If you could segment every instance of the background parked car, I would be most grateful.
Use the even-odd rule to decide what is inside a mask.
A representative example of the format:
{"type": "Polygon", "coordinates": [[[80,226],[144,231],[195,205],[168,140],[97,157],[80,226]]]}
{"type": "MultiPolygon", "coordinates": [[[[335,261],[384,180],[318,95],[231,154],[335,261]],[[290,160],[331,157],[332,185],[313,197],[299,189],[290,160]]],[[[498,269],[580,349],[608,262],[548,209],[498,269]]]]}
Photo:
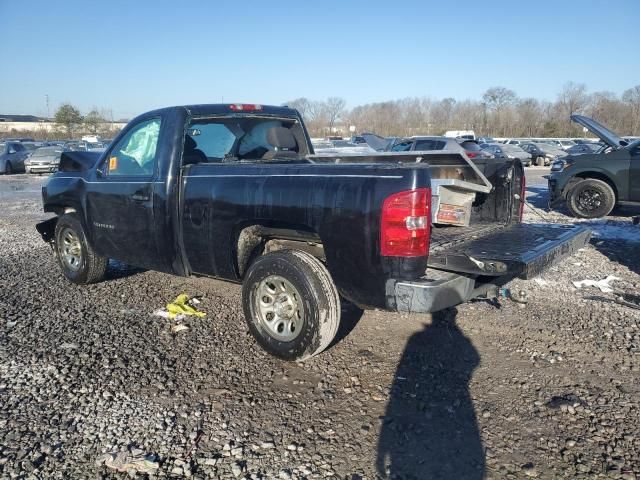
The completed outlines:
{"type": "Polygon", "coordinates": [[[540,166],[545,165],[550,165],[553,161],[566,155],[566,152],[553,145],[541,143],[528,142],[520,144],[519,147],[532,155],[532,164],[540,166]]]}
{"type": "Polygon", "coordinates": [[[61,155],[63,151],[61,147],[55,146],[48,146],[39,148],[31,153],[24,163],[26,173],[48,173],[57,171],[59,164],[61,155]]]}
{"type": "Polygon", "coordinates": [[[519,147],[530,154],[532,159],[532,163],[537,166],[550,165],[552,160],[547,158],[544,151],[536,144],[531,142],[519,144],[519,147]]]}
{"type": "Polygon", "coordinates": [[[563,150],[565,150],[570,147],[576,145],[576,143],[571,140],[561,140],[552,139],[548,140],[545,140],[545,143],[548,143],[556,146],[563,150]]]}
{"type": "Polygon", "coordinates": [[[532,155],[515,145],[505,144],[482,144],[480,147],[484,150],[495,156],[497,158],[502,158],[519,159],[524,166],[531,166],[531,156],[532,155]]]}
{"type": "Polygon", "coordinates": [[[0,173],[10,174],[17,172],[23,172],[25,168],[24,162],[28,156],[30,151],[22,142],[12,141],[8,141],[0,143],[0,173]]]}
{"type": "Polygon", "coordinates": [[[577,155],[595,153],[599,151],[602,147],[602,145],[598,143],[580,143],[567,148],[566,153],[573,155],[577,155]]]}
{"type": "Polygon", "coordinates": [[[565,202],[572,215],[581,218],[599,218],[608,215],[616,205],[640,205],[640,139],[630,144],[614,132],[591,118],[579,115],[572,115],[571,119],[600,138],[604,145],[598,152],[576,155],[568,155],[554,162],[551,167],[551,173],[549,177],[550,207],[565,202]]]}
{"type": "Polygon", "coordinates": [[[392,144],[388,148],[389,151],[397,152],[410,151],[423,151],[446,150],[452,150],[457,151],[464,150],[457,139],[443,136],[413,136],[415,137],[401,138],[396,138],[392,144]]]}
{"type": "Polygon", "coordinates": [[[460,146],[464,149],[466,153],[469,158],[474,160],[485,159],[493,158],[494,157],[491,153],[486,151],[482,149],[477,141],[471,140],[459,140],[460,146]]]}

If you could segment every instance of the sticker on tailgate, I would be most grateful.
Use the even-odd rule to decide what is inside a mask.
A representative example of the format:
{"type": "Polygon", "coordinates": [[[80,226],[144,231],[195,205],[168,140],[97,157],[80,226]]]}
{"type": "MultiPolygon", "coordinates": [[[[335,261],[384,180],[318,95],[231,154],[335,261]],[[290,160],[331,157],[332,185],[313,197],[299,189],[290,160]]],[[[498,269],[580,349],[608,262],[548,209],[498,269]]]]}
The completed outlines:
{"type": "Polygon", "coordinates": [[[461,225],[465,225],[466,221],[467,209],[463,206],[441,203],[439,206],[437,216],[437,223],[443,223],[461,225]]]}

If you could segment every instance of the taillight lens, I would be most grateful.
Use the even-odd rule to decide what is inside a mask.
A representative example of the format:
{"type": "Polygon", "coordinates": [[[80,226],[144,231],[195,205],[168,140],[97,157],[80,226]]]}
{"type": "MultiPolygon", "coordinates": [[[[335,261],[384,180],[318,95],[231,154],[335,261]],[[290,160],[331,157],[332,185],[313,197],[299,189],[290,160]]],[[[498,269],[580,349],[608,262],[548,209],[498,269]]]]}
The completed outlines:
{"type": "Polygon", "coordinates": [[[431,191],[428,187],[413,190],[400,192],[392,195],[385,199],[383,203],[381,219],[381,256],[387,256],[412,257],[428,255],[431,223],[430,212],[431,208],[431,191]]]}
{"type": "Polygon", "coordinates": [[[468,158],[474,158],[479,155],[478,154],[477,152],[473,152],[467,151],[465,152],[468,158]]]}

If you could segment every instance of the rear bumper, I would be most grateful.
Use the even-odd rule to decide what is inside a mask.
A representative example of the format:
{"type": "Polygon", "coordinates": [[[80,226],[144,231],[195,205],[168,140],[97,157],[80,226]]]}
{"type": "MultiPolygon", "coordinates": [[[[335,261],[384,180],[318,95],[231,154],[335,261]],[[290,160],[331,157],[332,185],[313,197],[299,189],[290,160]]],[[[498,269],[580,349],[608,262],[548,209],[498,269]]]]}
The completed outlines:
{"type": "Polygon", "coordinates": [[[445,272],[429,269],[425,278],[415,281],[389,281],[387,288],[387,307],[391,310],[402,312],[423,313],[430,313],[445,309],[465,302],[472,298],[476,282],[474,278],[450,272],[445,272]]]}

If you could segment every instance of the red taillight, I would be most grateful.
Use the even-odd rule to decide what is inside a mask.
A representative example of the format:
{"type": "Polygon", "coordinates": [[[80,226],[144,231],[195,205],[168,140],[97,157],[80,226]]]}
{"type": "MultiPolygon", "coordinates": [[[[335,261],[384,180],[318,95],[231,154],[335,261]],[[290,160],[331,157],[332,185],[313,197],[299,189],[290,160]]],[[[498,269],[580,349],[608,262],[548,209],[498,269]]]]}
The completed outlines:
{"type": "Polygon", "coordinates": [[[479,155],[478,154],[477,152],[471,152],[467,151],[465,152],[468,158],[473,158],[479,155]]]}
{"type": "Polygon", "coordinates": [[[426,187],[413,190],[400,192],[387,197],[383,202],[381,220],[381,255],[407,257],[424,256],[428,254],[430,238],[431,218],[431,190],[426,187]]]}
{"type": "Polygon", "coordinates": [[[526,178],[523,171],[523,173],[521,179],[520,205],[519,208],[519,219],[521,223],[522,221],[525,202],[526,188],[526,178]]]}
{"type": "Polygon", "coordinates": [[[233,111],[257,111],[262,110],[262,106],[257,104],[232,104],[228,107],[233,111]]]}

